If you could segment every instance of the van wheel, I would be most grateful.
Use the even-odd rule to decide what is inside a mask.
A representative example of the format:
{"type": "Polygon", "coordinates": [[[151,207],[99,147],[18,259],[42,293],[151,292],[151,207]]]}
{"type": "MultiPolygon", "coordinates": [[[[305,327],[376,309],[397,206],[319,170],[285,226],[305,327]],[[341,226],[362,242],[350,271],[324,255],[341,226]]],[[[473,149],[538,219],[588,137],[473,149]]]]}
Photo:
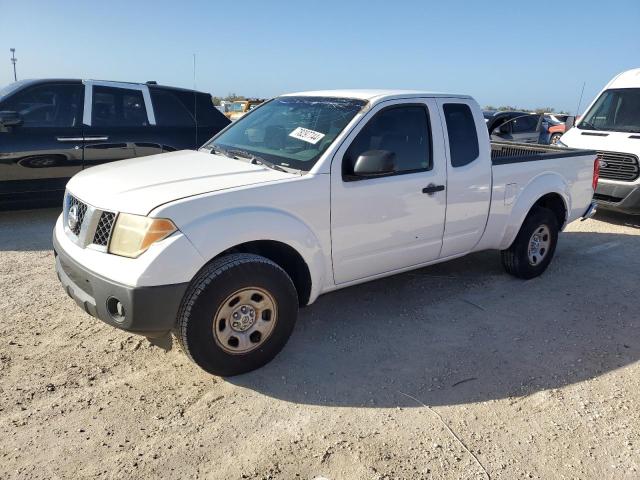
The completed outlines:
{"type": "Polygon", "coordinates": [[[549,142],[550,145],[556,145],[557,143],[560,139],[562,135],[561,133],[555,133],[551,135],[549,142]]]}
{"type": "Polygon", "coordinates": [[[292,281],[282,268],[267,258],[252,254],[230,254],[214,260],[196,275],[182,301],[174,334],[184,350],[193,361],[207,372],[222,376],[231,376],[251,371],[265,365],[277,355],[289,339],[296,321],[298,309],[298,297],[292,281]]]}
{"type": "Polygon", "coordinates": [[[501,251],[501,258],[503,266],[508,273],[519,278],[530,279],[538,276],[544,272],[550,263],[556,248],[559,230],[558,222],[554,214],[551,210],[541,207],[534,207],[527,216],[515,240],[509,248],[501,251]]]}

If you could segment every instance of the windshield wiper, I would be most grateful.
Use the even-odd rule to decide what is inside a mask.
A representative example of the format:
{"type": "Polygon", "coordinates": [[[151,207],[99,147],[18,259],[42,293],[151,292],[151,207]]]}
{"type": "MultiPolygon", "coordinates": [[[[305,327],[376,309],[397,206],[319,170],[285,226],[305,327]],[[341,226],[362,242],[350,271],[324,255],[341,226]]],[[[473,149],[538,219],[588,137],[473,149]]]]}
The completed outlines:
{"type": "Polygon", "coordinates": [[[260,164],[272,169],[284,172],[286,172],[286,170],[278,165],[263,158],[252,154],[246,151],[237,149],[231,149],[226,152],[231,155],[234,155],[249,159],[252,164],[260,164]]]}

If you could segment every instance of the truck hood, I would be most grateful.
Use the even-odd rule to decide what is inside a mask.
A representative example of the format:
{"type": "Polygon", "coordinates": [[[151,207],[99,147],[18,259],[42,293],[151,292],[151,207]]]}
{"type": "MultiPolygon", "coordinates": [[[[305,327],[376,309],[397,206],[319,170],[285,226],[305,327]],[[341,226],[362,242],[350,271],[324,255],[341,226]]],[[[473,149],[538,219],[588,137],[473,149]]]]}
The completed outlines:
{"type": "Polygon", "coordinates": [[[182,198],[227,189],[274,181],[294,177],[294,174],[274,170],[267,167],[204,152],[185,150],[119,161],[87,169],[74,176],[67,185],[68,191],[81,200],[98,208],[142,215],[147,215],[157,206],[182,198]]]}

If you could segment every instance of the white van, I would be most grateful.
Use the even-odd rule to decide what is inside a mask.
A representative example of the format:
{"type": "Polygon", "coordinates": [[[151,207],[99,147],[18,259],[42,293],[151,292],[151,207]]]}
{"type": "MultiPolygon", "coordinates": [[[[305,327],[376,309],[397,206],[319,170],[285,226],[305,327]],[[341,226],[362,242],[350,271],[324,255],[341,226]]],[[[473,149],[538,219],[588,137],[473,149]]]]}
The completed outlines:
{"type": "Polygon", "coordinates": [[[620,73],[609,82],[592,103],[577,124],[562,136],[559,145],[573,148],[597,150],[601,161],[599,181],[594,197],[601,207],[633,214],[640,214],[640,170],[639,166],[640,146],[640,68],[620,73]]]}

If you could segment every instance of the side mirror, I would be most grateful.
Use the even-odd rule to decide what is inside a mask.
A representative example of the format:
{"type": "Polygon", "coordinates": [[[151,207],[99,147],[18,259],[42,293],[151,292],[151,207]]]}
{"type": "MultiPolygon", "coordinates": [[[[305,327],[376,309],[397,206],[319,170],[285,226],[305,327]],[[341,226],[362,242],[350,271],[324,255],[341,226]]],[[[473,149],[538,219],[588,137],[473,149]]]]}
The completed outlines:
{"type": "Polygon", "coordinates": [[[0,111],[0,127],[10,127],[19,125],[22,123],[22,119],[19,113],[14,111],[0,111]]]}
{"type": "Polygon", "coordinates": [[[394,173],[396,169],[395,153],[387,150],[369,150],[360,155],[355,162],[353,174],[358,177],[374,177],[394,173]]]}
{"type": "Polygon", "coordinates": [[[568,116],[565,122],[565,131],[567,131],[575,125],[576,116],[568,116]]]}

